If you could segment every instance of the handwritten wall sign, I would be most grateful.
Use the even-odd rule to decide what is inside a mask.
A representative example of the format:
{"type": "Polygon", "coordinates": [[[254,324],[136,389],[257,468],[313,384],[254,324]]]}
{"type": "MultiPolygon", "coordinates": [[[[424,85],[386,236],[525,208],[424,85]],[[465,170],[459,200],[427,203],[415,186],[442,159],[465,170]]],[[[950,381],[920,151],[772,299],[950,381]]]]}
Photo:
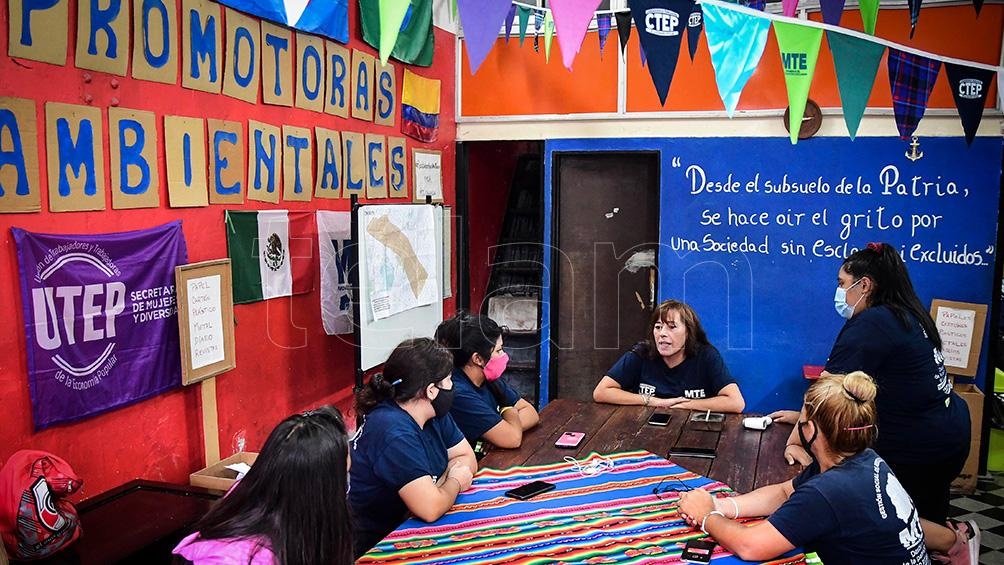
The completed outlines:
{"type": "Polygon", "coordinates": [[[229,258],[179,266],[175,270],[181,350],[182,383],[188,385],[236,368],[234,342],[231,267],[229,258]]]}
{"type": "Polygon", "coordinates": [[[931,314],[934,319],[942,341],[942,352],[946,368],[950,374],[969,376],[976,375],[982,344],[987,311],[986,305],[936,299],[932,301],[931,314]]]}
{"type": "Polygon", "coordinates": [[[433,201],[442,202],[443,196],[441,152],[432,150],[412,149],[414,176],[414,202],[425,202],[426,196],[431,196],[433,201]]]}

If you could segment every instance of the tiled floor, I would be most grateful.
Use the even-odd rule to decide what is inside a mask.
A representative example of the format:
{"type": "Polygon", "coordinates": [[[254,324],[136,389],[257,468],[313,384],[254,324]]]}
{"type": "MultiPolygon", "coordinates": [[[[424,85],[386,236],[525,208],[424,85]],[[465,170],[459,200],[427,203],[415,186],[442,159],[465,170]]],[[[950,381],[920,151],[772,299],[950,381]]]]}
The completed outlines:
{"type": "Polygon", "coordinates": [[[973,519],[982,530],[980,563],[988,565],[1004,565],[1004,473],[996,473],[993,480],[981,480],[978,484],[976,492],[972,495],[954,497],[952,501],[952,511],[957,519],[973,519]]]}

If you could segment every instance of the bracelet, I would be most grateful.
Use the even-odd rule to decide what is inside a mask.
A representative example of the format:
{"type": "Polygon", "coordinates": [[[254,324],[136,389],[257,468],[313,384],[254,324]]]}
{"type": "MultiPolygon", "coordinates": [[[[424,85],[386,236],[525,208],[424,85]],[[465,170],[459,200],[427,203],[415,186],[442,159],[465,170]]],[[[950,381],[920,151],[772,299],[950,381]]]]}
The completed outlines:
{"type": "Polygon", "coordinates": [[[447,480],[453,479],[458,485],[458,496],[463,489],[460,481],[456,478],[448,475],[447,480]]]}
{"type": "Polygon", "coordinates": [[[723,512],[717,510],[713,510],[706,515],[702,520],[700,530],[706,535],[710,535],[706,528],[706,522],[709,517],[713,515],[717,515],[726,518],[723,512]]]}
{"type": "Polygon", "coordinates": [[[740,513],[738,504],[735,499],[734,497],[728,497],[726,500],[730,501],[733,505],[735,510],[735,514],[734,519],[738,519],[740,513]]]}
{"type": "Polygon", "coordinates": [[[500,408],[499,413],[500,417],[506,410],[509,410],[513,408],[512,406],[507,406],[500,408]]]}
{"type": "Polygon", "coordinates": [[[647,407],[649,405],[650,401],[650,395],[644,394],[641,396],[643,397],[644,405],[645,406],[647,407]]]}

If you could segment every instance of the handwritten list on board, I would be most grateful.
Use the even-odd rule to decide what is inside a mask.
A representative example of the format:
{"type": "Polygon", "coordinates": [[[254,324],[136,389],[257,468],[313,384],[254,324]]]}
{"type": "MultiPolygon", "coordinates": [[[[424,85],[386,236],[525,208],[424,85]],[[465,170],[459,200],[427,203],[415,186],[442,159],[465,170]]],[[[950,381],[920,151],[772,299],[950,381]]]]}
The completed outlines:
{"type": "Polygon", "coordinates": [[[940,307],[937,311],[936,324],[942,340],[942,350],[944,357],[944,362],[947,367],[966,367],[969,359],[976,317],[976,311],[944,307],[940,307]]]}
{"type": "Polygon", "coordinates": [[[222,308],[220,298],[221,277],[217,274],[188,280],[187,288],[188,292],[191,366],[194,370],[224,360],[225,356],[222,308]]]}

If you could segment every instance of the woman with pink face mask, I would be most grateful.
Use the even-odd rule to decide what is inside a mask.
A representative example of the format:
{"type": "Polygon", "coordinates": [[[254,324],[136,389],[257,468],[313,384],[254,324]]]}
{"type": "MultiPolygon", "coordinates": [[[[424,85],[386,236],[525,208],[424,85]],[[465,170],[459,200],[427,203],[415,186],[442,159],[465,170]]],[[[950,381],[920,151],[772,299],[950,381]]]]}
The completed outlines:
{"type": "Polygon", "coordinates": [[[436,339],[454,355],[453,381],[456,394],[451,410],[451,415],[479,457],[487,452],[484,442],[503,448],[518,448],[521,444],[524,432],[537,424],[539,420],[537,410],[517,393],[502,377],[509,358],[503,349],[502,330],[496,322],[486,316],[469,314],[461,311],[454,317],[441,323],[436,332],[436,339]]]}

